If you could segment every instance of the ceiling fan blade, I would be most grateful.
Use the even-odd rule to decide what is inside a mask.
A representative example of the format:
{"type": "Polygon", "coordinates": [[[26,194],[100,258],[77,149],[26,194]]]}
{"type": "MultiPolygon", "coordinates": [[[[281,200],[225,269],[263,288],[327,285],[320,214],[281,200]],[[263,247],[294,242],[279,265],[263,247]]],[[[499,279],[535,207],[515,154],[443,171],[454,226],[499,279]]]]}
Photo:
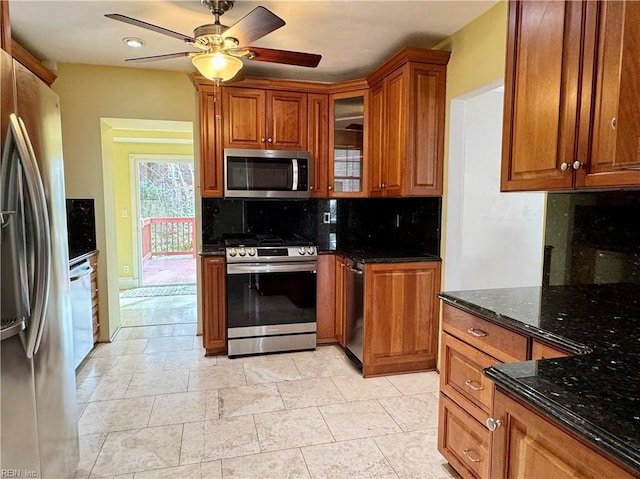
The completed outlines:
{"type": "Polygon", "coordinates": [[[111,19],[116,20],[132,25],[136,26],[159,33],[170,36],[177,39],[182,40],[187,43],[194,43],[195,39],[192,37],[152,24],[139,20],[124,15],[118,14],[105,14],[105,16],[111,19]]]}
{"type": "MultiPolygon", "coordinates": [[[[191,52],[178,52],[180,53],[175,53],[158,55],[143,57],[125,59],[125,61],[130,62],[135,62],[139,63],[176,58],[190,56],[191,52]]],[[[196,51],[192,53],[197,53],[196,51]]]]}
{"type": "Polygon", "coordinates": [[[232,37],[237,39],[240,46],[246,45],[268,34],[285,25],[285,21],[264,7],[258,6],[229,28],[224,33],[224,37],[232,37]]]}
{"type": "Polygon", "coordinates": [[[255,47],[245,47],[245,49],[254,53],[256,55],[250,60],[302,66],[314,68],[317,67],[322,57],[321,55],[290,51],[255,47]]]}

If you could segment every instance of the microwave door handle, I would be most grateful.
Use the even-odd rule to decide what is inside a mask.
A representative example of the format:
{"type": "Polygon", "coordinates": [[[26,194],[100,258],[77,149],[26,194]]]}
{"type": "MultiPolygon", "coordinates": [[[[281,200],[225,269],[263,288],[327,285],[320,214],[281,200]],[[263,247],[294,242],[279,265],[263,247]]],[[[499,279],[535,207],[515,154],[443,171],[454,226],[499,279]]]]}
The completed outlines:
{"type": "Polygon", "coordinates": [[[292,159],[292,191],[298,191],[299,175],[298,160],[296,159],[292,159]]]}
{"type": "Polygon", "coordinates": [[[21,119],[17,118],[16,122],[20,132],[16,137],[16,142],[23,170],[28,201],[26,202],[31,210],[29,215],[32,223],[30,228],[33,233],[33,248],[31,253],[34,259],[33,263],[33,289],[30,293],[31,316],[27,338],[27,357],[32,358],[39,349],[46,321],[46,313],[49,296],[52,263],[51,256],[51,245],[49,215],[43,183],[38,167],[35,154],[25,126],[21,119]]]}

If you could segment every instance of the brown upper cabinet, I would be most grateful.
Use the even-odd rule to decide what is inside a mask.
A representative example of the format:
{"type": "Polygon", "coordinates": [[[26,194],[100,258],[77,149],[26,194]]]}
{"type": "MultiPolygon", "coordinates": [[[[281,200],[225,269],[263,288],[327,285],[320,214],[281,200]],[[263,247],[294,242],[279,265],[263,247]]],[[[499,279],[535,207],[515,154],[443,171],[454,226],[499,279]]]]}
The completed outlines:
{"type": "Polygon", "coordinates": [[[307,125],[307,129],[308,150],[311,155],[311,162],[309,188],[312,197],[326,198],[329,194],[329,172],[328,168],[329,148],[329,95],[321,93],[309,93],[307,110],[308,114],[307,125]]]}
{"type": "Polygon", "coordinates": [[[307,94],[302,92],[295,92],[229,87],[224,87],[223,92],[222,108],[223,122],[223,144],[225,148],[281,149],[296,150],[307,150],[307,94]]]}
{"type": "Polygon", "coordinates": [[[327,197],[333,197],[366,196],[366,168],[367,148],[365,119],[367,115],[368,101],[368,93],[366,89],[352,91],[336,93],[330,96],[330,122],[331,128],[329,134],[330,151],[328,168],[329,172],[328,193],[327,197]]]}
{"type": "Polygon", "coordinates": [[[407,47],[391,59],[367,79],[371,85],[368,127],[370,131],[369,166],[369,196],[437,196],[442,194],[442,172],[444,142],[446,67],[451,53],[442,51],[433,51],[407,47]]]}
{"type": "Polygon", "coordinates": [[[640,70],[636,61],[640,53],[640,2],[609,1],[605,2],[579,1],[571,2],[537,1],[511,1],[509,5],[505,89],[501,191],[565,190],[575,188],[612,188],[640,186],[640,172],[625,168],[640,166],[640,111],[637,107],[637,92],[640,88],[640,70]]]}

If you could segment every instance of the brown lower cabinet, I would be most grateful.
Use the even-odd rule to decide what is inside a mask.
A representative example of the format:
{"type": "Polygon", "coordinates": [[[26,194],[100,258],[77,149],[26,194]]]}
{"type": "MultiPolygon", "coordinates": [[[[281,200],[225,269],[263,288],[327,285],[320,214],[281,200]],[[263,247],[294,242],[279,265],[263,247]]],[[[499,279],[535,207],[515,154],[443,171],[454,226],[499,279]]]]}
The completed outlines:
{"type": "Polygon", "coordinates": [[[338,340],[338,329],[336,321],[336,286],[334,288],[336,272],[336,257],[332,254],[323,254],[318,256],[317,261],[317,289],[316,298],[317,344],[324,344],[336,343],[338,340]]]}
{"type": "Polygon", "coordinates": [[[99,341],[100,329],[99,306],[98,285],[98,253],[96,250],[88,259],[93,271],[91,273],[91,286],[92,308],[93,343],[95,344],[99,341]]]}
{"type": "Polygon", "coordinates": [[[529,407],[496,388],[493,382],[483,375],[483,369],[499,363],[568,356],[567,352],[537,341],[450,305],[444,303],[442,326],[438,449],[460,476],[466,479],[502,479],[513,478],[534,479],[617,478],[624,479],[634,477],[611,460],[529,407]],[[501,425],[492,432],[485,426],[489,417],[501,420],[501,425]]]}
{"type": "Polygon", "coordinates": [[[413,371],[435,369],[437,360],[438,315],[439,311],[437,293],[440,286],[441,262],[405,262],[397,263],[366,264],[364,270],[364,322],[363,377],[413,371]]]}
{"type": "Polygon", "coordinates": [[[638,476],[632,475],[594,449],[520,402],[497,389],[494,402],[494,417],[502,420],[502,425],[493,432],[493,441],[491,459],[491,478],[496,479],[518,478],[589,479],[611,478],[622,479],[630,479],[638,476]]]}
{"type": "Polygon", "coordinates": [[[203,257],[201,260],[202,296],[203,326],[203,346],[206,350],[206,355],[213,355],[226,354],[227,348],[226,325],[226,291],[225,268],[225,259],[222,257],[203,257]]]}

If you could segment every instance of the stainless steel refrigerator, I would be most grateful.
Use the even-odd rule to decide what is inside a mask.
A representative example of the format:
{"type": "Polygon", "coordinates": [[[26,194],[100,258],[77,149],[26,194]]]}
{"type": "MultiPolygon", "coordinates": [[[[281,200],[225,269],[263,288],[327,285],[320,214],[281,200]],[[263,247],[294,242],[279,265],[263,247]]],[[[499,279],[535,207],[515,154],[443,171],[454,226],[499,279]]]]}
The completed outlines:
{"type": "Polygon", "coordinates": [[[0,187],[0,301],[2,324],[0,348],[1,361],[0,462],[3,477],[40,477],[46,479],[72,478],[78,463],[78,437],[76,415],[75,371],[73,361],[72,323],[69,293],[69,275],[60,111],[57,96],[48,86],[4,52],[0,50],[2,97],[1,124],[7,128],[2,133],[2,147],[0,187]]]}

